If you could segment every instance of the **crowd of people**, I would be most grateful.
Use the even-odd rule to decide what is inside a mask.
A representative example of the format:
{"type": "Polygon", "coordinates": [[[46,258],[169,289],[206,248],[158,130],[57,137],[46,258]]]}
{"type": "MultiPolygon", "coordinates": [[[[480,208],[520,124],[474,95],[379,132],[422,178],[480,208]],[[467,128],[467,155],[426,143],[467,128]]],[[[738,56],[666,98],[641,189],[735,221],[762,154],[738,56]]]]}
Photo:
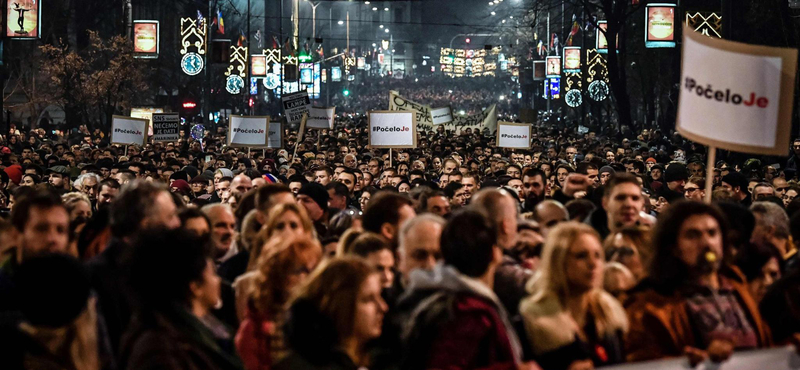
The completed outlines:
{"type": "Polygon", "coordinates": [[[495,77],[453,78],[442,75],[435,75],[426,77],[395,79],[381,79],[365,80],[351,87],[351,98],[336,105],[338,111],[350,113],[361,113],[373,110],[388,110],[389,90],[397,91],[403,98],[435,108],[451,106],[455,113],[462,111],[467,115],[476,114],[496,103],[499,115],[514,115],[519,112],[520,100],[517,95],[519,91],[516,83],[510,79],[495,77]]]}
{"type": "Polygon", "coordinates": [[[180,141],[125,147],[109,144],[105,133],[84,128],[67,135],[48,135],[40,130],[12,130],[0,142],[0,256],[0,354],[4,369],[532,369],[581,370],[616,364],[674,357],[722,362],[735,352],[798,343],[800,282],[797,252],[800,229],[797,168],[800,157],[800,138],[780,163],[722,155],[711,171],[706,171],[705,148],[659,130],[578,133],[577,127],[561,130],[537,123],[530,150],[498,149],[494,136],[477,131],[452,132],[443,126],[419,133],[417,149],[369,149],[364,121],[343,120],[332,129],[307,132],[298,143],[298,133],[286,131],[284,149],[227,148],[224,129],[208,130],[201,141],[182,134],[180,141]],[[713,173],[712,187],[706,187],[705,174],[713,173]]]}

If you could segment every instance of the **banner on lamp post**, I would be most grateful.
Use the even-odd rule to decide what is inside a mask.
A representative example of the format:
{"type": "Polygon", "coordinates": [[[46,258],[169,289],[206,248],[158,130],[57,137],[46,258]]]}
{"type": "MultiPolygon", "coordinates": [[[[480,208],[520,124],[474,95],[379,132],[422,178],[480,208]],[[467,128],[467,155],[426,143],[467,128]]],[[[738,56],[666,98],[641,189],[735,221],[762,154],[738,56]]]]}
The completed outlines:
{"type": "Polygon", "coordinates": [[[10,38],[25,39],[33,39],[41,37],[41,1],[33,0],[8,0],[6,4],[6,37],[10,38]]]}
{"type": "Polygon", "coordinates": [[[719,148],[747,153],[771,155],[786,155],[791,134],[791,121],[798,50],[751,45],[707,37],[695,32],[684,32],[683,41],[681,84],[676,130],[683,136],[693,141],[719,148]]]}
{"type": "Polygon", "coordinates": [[[151,20],[136,20],[133,25],[134,49],[134,55],[138,58],[157,58],[160,51],[159,21],[151,20]]]}

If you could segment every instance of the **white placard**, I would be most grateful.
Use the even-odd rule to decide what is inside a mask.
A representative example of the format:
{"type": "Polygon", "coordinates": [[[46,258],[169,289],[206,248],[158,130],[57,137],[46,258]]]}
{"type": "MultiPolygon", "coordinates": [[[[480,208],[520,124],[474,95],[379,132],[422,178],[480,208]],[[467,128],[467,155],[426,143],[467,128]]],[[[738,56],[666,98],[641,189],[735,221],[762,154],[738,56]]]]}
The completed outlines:
{"type": "Polygon", "coordinates": [[[281,100],[283,105],[285,115],[288,123],[299,123],[302,119],[303,113],[308,113],[311,106],[307,90],[294,93],[282,96],[281,100]]]}
{"type": "Polygon", "coordinates": [[[650,361],[618,365],[618,366],[603,367],[604,370],[686,370],[690,369],[699,370],[750,370],[754,369],[775,370],[791,370],[800,368],[800,358],[792,347],[783,347],[761,350],[736,352],[729,360],[718,364],[708,361],[700,364],[694,368],[690,367],[687,358],[674,358],[655,361],[650,361]]]}
{"type": "Polygon", "coordinates": [[[530,147],[531,134],[532,126],[529,124],[523,124],[503,122],[498,122],[497,143],[498,147],[506,148],[529,149],[530,147]]]}
{"type": "Polygon", "coordinates": [[[229,146],[263,147],[267,147],[267,129],[269,121],[269,117],[243,116],[231,116],[229,122],[228,142],[229,146]]]}
{"type": "Polygon", "coordinates": [[[282,148],[283,144],[282,135],[283,134],[281,122],[269,122],[269,126],[267,147],[276,149],[278,148],[282,148]]]}
{"type": "Polygon", "coordinates": [[[368,113],[369,119],[369,144],[371,147],[384,148],[416,148],[417,136],[415,117],[414,112],[380,111],[373,111],[368,113]]]}
{"type": "Polygon", "coordinates": [[[451,107],[447,106],[449,107],[434,108],[430,110],[433,124],[436,125],[449,123],[453,121],[452,111],[451,107]]]}
{"type": "Polygon", "coordinates": [[[682,71],[677,129],[684,136],[694,141],[725,149],[754,153],[785,155],[788,145],[792,103],[789,97],[788,107],[784,102],[787,96],[792,96],[797,55],[795,50],[749,45],[705,37],[694,32],[684,32],[682,71]]]}
{"type": "Polygon", "coordinates": [[[153,135],[152,140],[153,142],[174,141],[178,141],[180,137],[180,117],[178,113],[152,113],[152,125],[153,135]]]}
{"type": "Polygon", "coordinates": [[[147,129],[149,120],[122,116],[113,116],[112,121],[111,144],[134,145],[146,145],[147,129]]]}
{"type": "Polygon", "coordinates": [[[311,107],[309,110],[309,116],[306,124],[306,128],[313,129],[333,129],[335,116],[335,107],[311,107]]]}

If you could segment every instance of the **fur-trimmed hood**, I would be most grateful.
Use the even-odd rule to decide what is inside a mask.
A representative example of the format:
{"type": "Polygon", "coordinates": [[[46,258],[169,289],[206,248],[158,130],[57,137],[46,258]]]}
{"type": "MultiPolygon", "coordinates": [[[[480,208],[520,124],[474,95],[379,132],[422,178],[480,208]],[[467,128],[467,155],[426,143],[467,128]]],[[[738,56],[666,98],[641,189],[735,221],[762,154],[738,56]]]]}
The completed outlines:
{"type": "MultiPolygon", "coordinates": [[[[520,313],[524,321],[526,333],[530,339],[533,352],[537,356],[570,344],[574,342],[579,331],[577,324],[563,306],[558,298],[551,293],[540,297],[530,296],[520,303],[520,313]]],[[[612,296],[605,291],[599,290],[594,293],[597,304],[602,312],[599,314],[605,317],[609,326],[605,332],[614,332],[618,331],[627,332],[628,328],[628,319],[625,311],[619,302],[612,296]]]]}

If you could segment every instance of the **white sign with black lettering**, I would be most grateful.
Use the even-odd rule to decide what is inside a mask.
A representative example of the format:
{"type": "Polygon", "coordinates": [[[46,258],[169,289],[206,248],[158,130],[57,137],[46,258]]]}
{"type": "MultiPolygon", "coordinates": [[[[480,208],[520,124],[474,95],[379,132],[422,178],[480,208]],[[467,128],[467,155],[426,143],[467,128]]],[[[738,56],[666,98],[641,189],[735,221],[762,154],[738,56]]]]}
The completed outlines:
{"type": "Polygon", "coordinates": [[[435,108],[431,109],[432,121],[434,125],[444,124],[449,123],[453,121],[452,111],[451,107],[447,106],[449,107],[435,108]]]}
{"type": "Polygon", "coordinates": [[[281,100],[283,105],[285,115],[288,123],[299,123],[302,119],[303,113],[308,113],[311,106],[307,90],[302,91],[282,96],[281,100]]]}
{"type": "Polygon", "coordinates": [[[684,32],[681,86],[677,122],[677,129],[682,136],[696,142],[724,149],[757,154],[785,155],[790,139],[795,76],[797,67],[797,50],[751,45],[707,37],[694,32],[684,32]]]}
{"type": "Polygon", "coordinates": [[[281,122],[269,122],[268,127],[269,125],[267,148],[272,148],[276,149],[278,148],[282,148],[283,144],[282,137],[283,132],[281,122]]]}
{"type": "Polygon", "coordinates": [[[178,113],[152,113],[152,120],[153,136],[152,138],[153,142],[175,141],[179,140],[180,124],[180,117],[178,113]]]}
{"type": "Polygon", "coordinates": [[[146,145],[147,131],[149,120],[115,115],[112,117],[111,144],[133,145],[146,145]]]}
{"type": "Polygon", "coordinates": [[[415,114],[412,112],[386,111],[372,111],[368,113],[369,121],[369,145],[374,148],[416,148],[417,136],[415,114]]]}
{"type": "Polygon", "coordinates": [[[229,146],[252,147],[267,147],[267,142],[269,121],[269,117],[255,116],[231,116],[229,122],[228,142],[229,146]]]}
{"type": "Polygon", "coordinates": [[[503,122],[498,122],[497,143],[498,147],[506,148],[529,149],[530,147],[531,133],[532,127],[530,124],[526,124],[503,122]]]}
{"type": "Polygon", "coordinates": [[[335,114],[335,107],[311,107],[309,110],[309,116],[306,124],[306,128],[313,129],[333,129],[335,114]]]}

